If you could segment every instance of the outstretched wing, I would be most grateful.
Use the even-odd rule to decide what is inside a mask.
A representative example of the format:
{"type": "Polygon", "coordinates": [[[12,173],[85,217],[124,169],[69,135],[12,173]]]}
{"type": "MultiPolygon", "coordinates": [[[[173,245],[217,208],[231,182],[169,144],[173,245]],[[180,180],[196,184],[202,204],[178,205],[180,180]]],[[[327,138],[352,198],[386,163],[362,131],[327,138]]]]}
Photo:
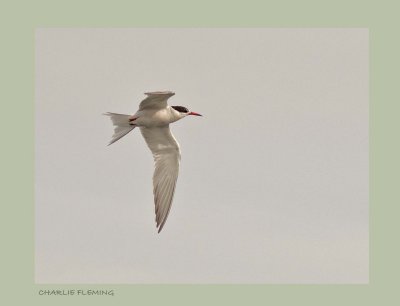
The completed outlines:
{"type": "Polygon", "coordinates": [[[139,108],[139,110],[150,109],[159,109],[166,108],[167,106],[167,100],[172,96],[176,94],[170,91],[164,91],[162,92],[148,92],[144,94],[148,96],[140,103],[139,108]]]}
{"type": "Polygon", "coordinates": [[[167,219],[171,206],[174,194],[179,171],[180,155],[179,145],[169,129],[169,125],[162,127],[149,128],[141,127],[140,129],[142,134],[153,155],[155,163],[155,169],[153,177],[153,189],[157,227],[159,232],[161,231],[167,219]]]}

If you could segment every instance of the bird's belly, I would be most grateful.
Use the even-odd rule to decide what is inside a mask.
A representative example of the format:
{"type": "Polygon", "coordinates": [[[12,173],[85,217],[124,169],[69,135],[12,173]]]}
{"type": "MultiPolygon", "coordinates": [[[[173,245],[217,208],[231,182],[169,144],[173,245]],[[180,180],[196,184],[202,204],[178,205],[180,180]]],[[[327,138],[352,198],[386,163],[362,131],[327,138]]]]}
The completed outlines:
{"type": "Polygon", "coordinates": [[[140,126],[151,128],[152,127],[158,127],[168,125],[171,121],[171,119],[167,110],[157,110],[159,111],[147,110],[149,111],[144,111],[139,114],[138,112],[138,118],[134,121],[135,125],[140,126]]]}

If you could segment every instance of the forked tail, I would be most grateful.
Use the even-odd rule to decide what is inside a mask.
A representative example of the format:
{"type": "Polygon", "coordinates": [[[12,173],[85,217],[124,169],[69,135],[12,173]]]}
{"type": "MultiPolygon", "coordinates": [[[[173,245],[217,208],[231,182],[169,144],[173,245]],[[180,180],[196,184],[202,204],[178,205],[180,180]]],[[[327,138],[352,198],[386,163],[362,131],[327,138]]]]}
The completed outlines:
{"type": "Polygon", "coordinates": [[[129,115],[112,113],[108,112],[103,115],[109,116],[114,126],[114,133],[111,140],[108,145],[112,144],[126,135],[135,128],[135,125],[130,124],[129,118],[130,120],[131,116],[129,115]]]}

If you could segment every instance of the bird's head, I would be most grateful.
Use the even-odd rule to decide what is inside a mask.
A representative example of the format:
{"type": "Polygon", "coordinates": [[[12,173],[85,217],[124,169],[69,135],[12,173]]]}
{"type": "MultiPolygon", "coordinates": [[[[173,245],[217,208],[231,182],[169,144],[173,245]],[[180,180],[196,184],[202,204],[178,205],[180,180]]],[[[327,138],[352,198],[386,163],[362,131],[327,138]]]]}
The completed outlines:
{"type": "Polygon", "coordinates": [[[186,107],[180,106],[171,106],[171,107],[175,112],[177,116],[181,119],[187,116],[191,115],[198,116],[202,116],[201,114],[194,112],[190,112],[186,107]]]}

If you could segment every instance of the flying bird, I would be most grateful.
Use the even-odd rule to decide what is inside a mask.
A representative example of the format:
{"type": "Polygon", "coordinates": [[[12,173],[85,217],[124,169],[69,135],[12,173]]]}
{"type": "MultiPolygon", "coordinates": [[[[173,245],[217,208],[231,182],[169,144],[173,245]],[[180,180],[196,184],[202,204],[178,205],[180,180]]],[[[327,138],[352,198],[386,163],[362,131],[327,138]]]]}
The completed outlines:
{"type": "Polygon", "coordinates": [[[197,113],[189,111],[186,107],[180,106],[169,106],[166,101],[176,93],[169,91],[145,92],[146,98],[140,103],[138,111],[133,115],[120,114],[108,112],[103,115],[109,116],[114,126],[114,133],[111,140],[108,145],[112,144],[126,135],[135,128],[139,127],[140,131],[153,155],[155,166],[153,177],[153,189],[156,219],[156,224],[159,234],[162,229],[166,221],[171,208],[179,171],[180,157],[180,148],[178,143],[170,130],[169,125],[189,115],[203,116],[197,113]]]}

